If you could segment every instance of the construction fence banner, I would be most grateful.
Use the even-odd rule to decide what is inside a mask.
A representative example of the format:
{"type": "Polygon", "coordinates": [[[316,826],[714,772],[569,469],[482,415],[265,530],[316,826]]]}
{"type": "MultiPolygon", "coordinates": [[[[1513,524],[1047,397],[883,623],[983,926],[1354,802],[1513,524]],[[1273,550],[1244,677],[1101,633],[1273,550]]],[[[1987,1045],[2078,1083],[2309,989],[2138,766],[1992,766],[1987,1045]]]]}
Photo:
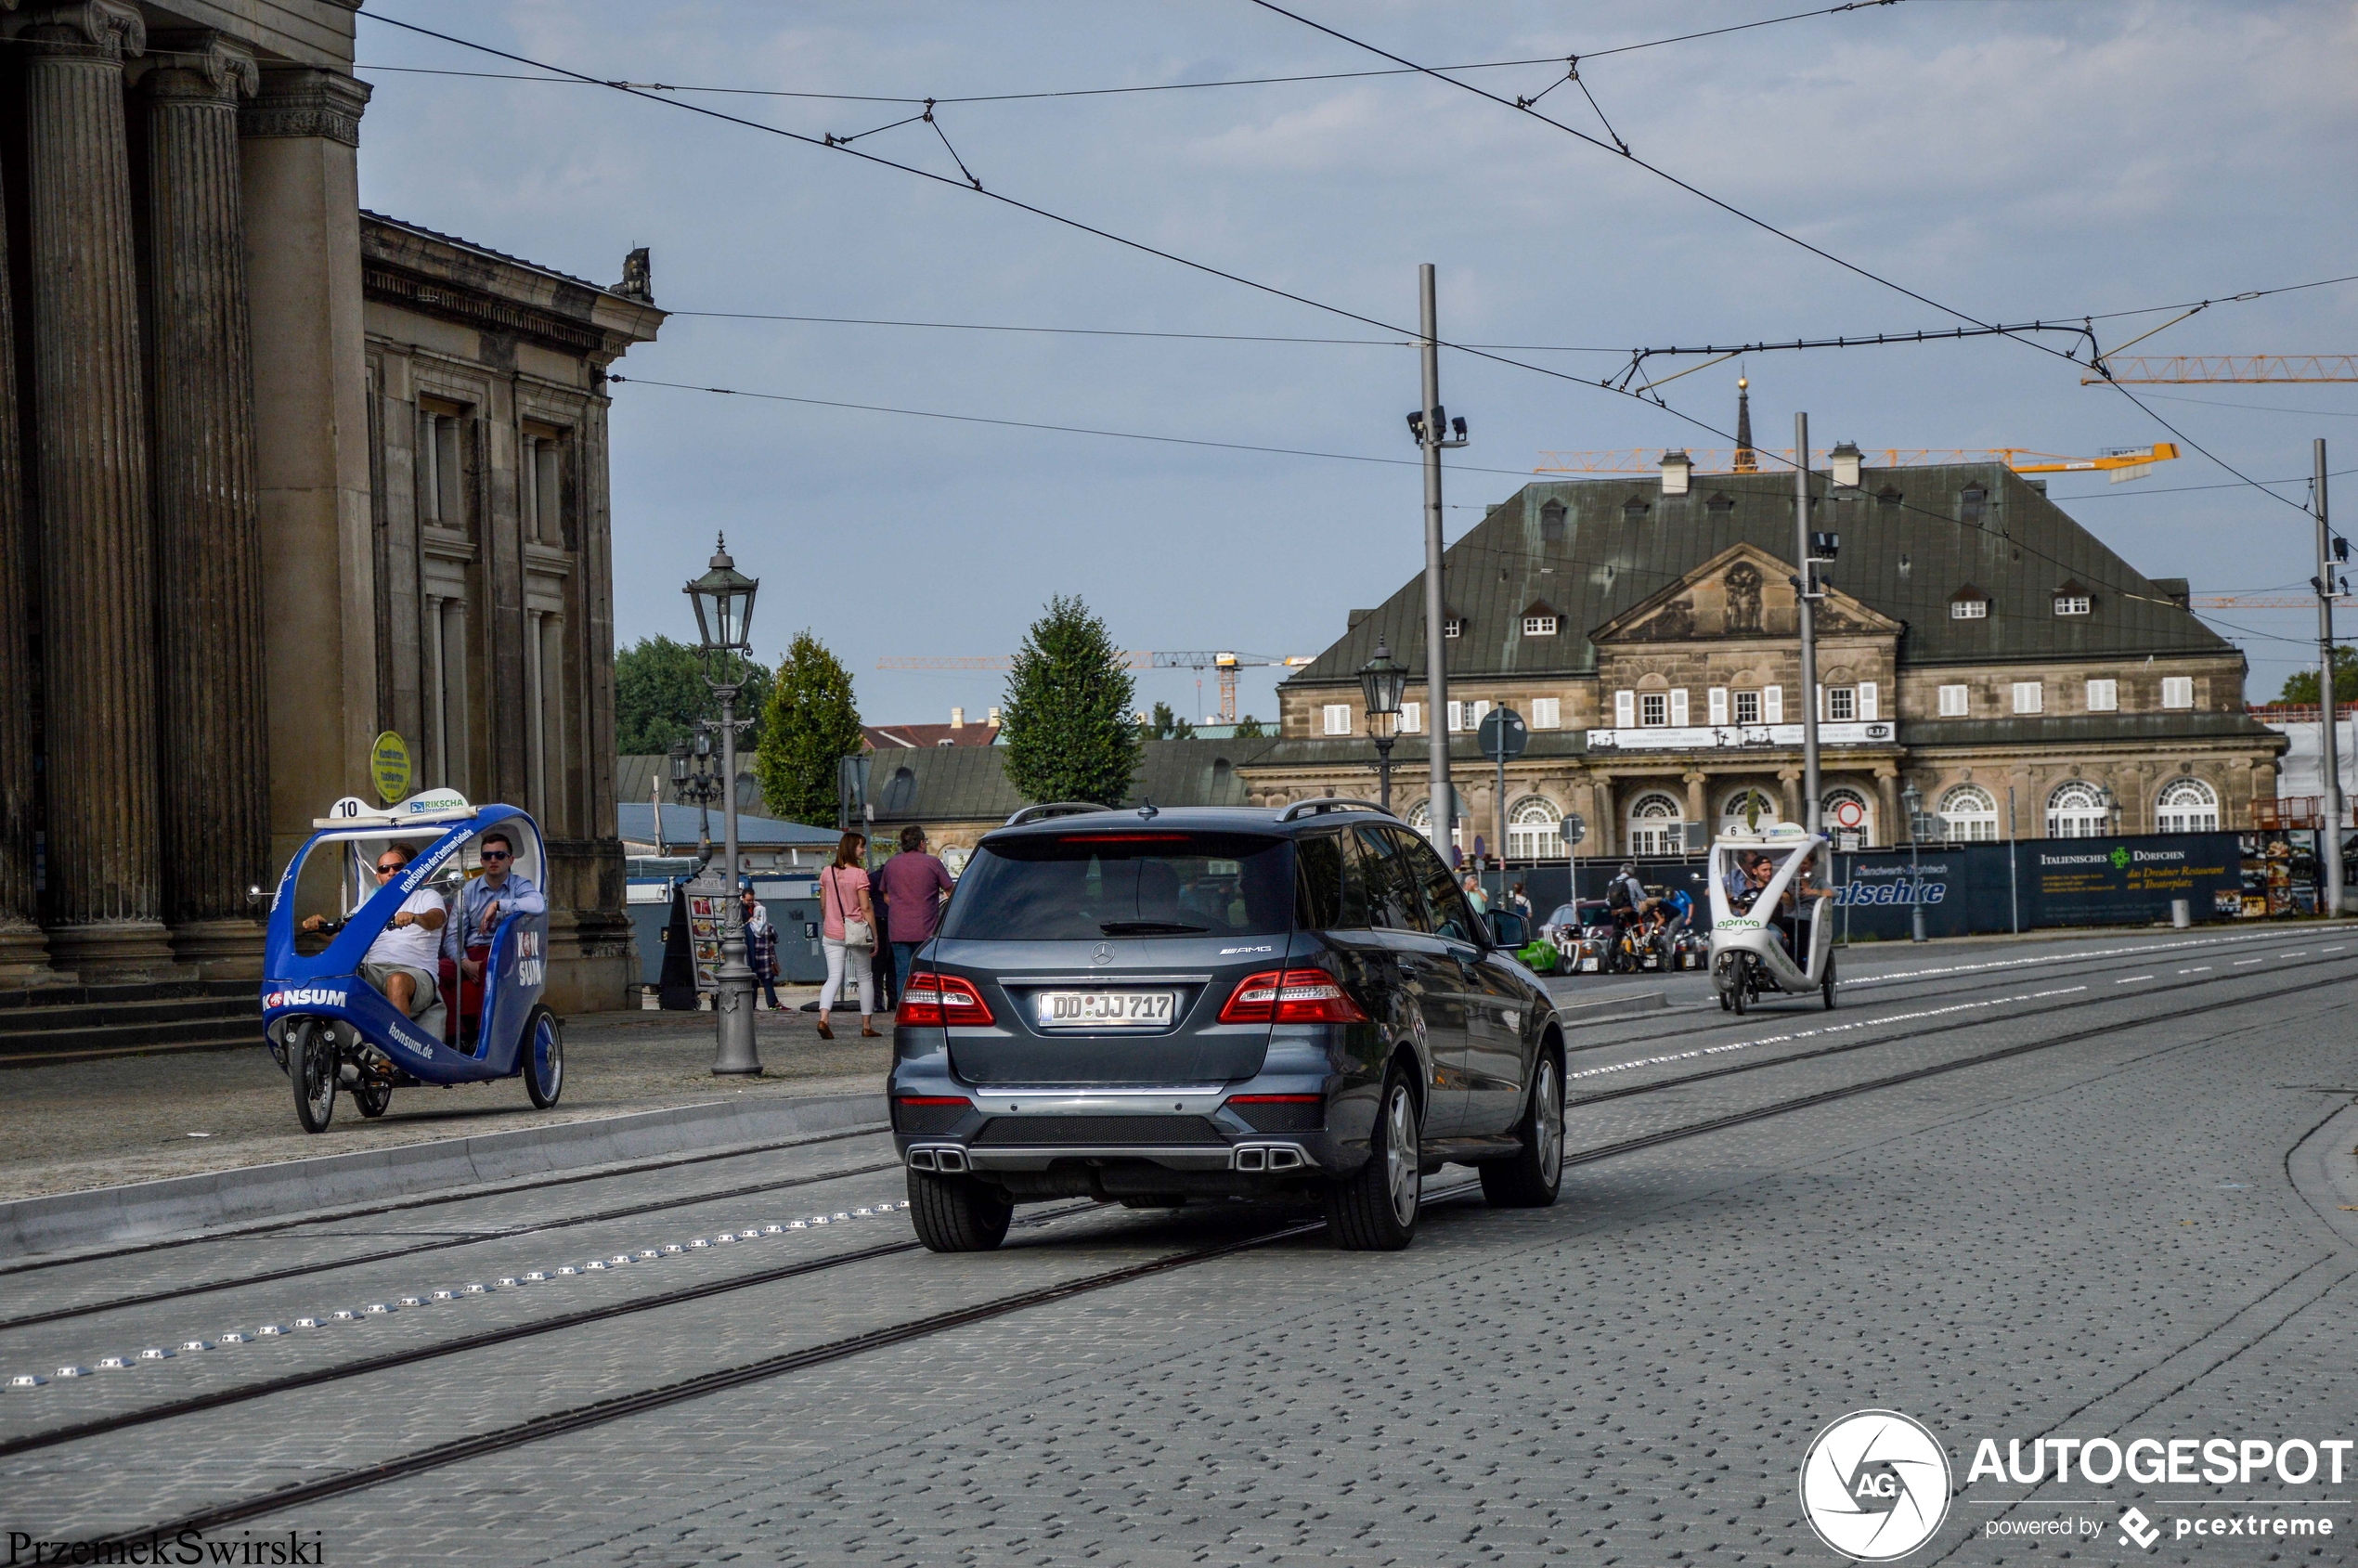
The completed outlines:
{"type": "MultiPolygon", "coordinates": [[[[1915,909],[1923,908],[1927,936],[1945,937],[2078,926],[2167,923],[2175,900],[2185,899],[2195,923],[2237,918],[2243,907],[2243,866],[2237,834],[2222,832],[1943,845],[1834,855],[1827,881],[1835,890],[1835,914],[1851,940],[1907,940],[1915,909]]],[[[1709,923],[1705,857],[1639,858],[1639,877],[1652,889],[1686,888],[1695,905],[1694,927],[1709,923]]],[[[1523,884],[1541,922],[1570,897],[1573,868],[1563,862],[1509,868],[1507,882],[1523,884]]],[[[1599,899],[1622,862],[1609,859],[1578,863],[1579,896],[1599,899]]]]}

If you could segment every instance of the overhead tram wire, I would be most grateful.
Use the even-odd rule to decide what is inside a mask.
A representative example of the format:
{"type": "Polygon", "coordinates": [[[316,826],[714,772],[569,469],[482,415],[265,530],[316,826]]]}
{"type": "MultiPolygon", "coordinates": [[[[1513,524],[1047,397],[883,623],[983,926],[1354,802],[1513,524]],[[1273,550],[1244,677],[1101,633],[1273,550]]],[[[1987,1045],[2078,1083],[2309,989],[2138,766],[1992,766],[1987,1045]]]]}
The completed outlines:
{"type": "MultiPolygon", "coordinates": [[[[1855,274],[1996,335],[2002,335],[2077,365],[2081,362],[2075,356],[1939,301],[1832,253],[1745,211],[1640,158],[1623,146],[1612,146],[1544,113],[1528,102],[1506,99],[1475,84],[1448,76],[1441,68],[1427,67],[1288,9],[1271,0],[1251,0],[1252,4],[1349,45],[1529,117],[1601,150],[1613,151],[1628,162],[1743,221],[1855,274]]],[[[2264,495],[2306,514],[2308,509],[2263,487],[2144,404],[2105,373],[2105,382],[2187,446],[2264,495]]],[[[2100,356],[2092,363],[2100,374],[2105,371],[2100,356]]],[[[1881,4],[1885,0],[1862,0],[1862,4],[1881,4]]]]}
{"type": "MultiPolygon", "coordinates": [[[[965,184],[937,173],[841,144],[830,138],[816,137],[729,113],[702,105],[664,97],[627,84],[604,81],[596,77],[486,45],[372,11],[364,10],[359,13],[382,23],[490,56],[575,79],[587,84],[601,85],[646,101],[662,104],[706,118],[764,133],[816,149],[833,151],[875,165],[887,168],[953,189],[964,191],[970,190],[975,194],[1011,208],[1051,222],[1077,232],[1084,233],[1131,250],[1164,260],[1207,276],[1213,277],[1278,298],[1390,333],[1407,336],[1406,330],[1373,317],[1270,284],[1263,282],[1210,264],[1194,260],[1140,240],[1134,240],[1075,218],[1070,217],[1008,195],[1004,192],[986,189],[978,183],[965,184]]],[[[1497,353],[1476,348],[1465,343],[1445,341],[1438,345],[1452,348],[1474,357],[1519,369],[1548,378],[1603,391],[1614,395],[1627,397],[1647,407],[1658,408],[1697,429],[1729,441],[1735,439],[1732,434],[1698,417],[1674,408],[1657,398],[1647,398],[1634,392],[1614,388],[1607,382],[1588,380],[1585,377],[1512,358],[1497,353]]],[[[1881,279],[1867,271],[1821,251],[1807,242],[1787,235],[1760,220],[1747,214],[1721,201],[1652,167],[1633,157],[1630,161],[1691,191],[1715,205],[1719,206],[1749,222],[1788,240],[1848,269],[1873,279],[1952,316],[1956,316],[1975,326],[1989,325],[1964,313],[1941,305],[1889,280],[1881,279]]],[[[1499,99],[1477,87],[1440,75],[1430,68],[1414,67],[1419,72],[1434,75],[1435,79],[1447,82],[1496,102],[1504,104],[1506,100],[1499,99]]],[[[1304,24],[1389,58],[1403,66],[1413,67],[1413,62],[1407,62],[1376,48],[1372,45],[1361,45],[1316,23],[1304,21],[1304,24]]],[[[1525,110],[1523,112],[1533,112],[1535,117],[1585,141],[1601,148],[1604,144],[1535,112],[1525,110]]],[[[2093,584],[2131,598],[2150,599],[2154,596],[2142,594],[2116,584],[2093,584]]],[[[1265,0],[1252,0],[1256,4],[1297,20],[1304,20],[1265,0]]],[[[1936,512],[1928,509],[1910,506],[1908,510],[1922,511],[1925,515],[1938,517],[1954,525],[1958,521],[1944,512],[1936,512]]],[[[1798,466],[1793,460],[1764,451],[1763,456],[1771,461],[1790,466],[1798,466]]],[[[2043,352],[2079,363],[2074,359],[2026,338],[2015,341],[2030,342],[2043,352]]],[[[1390,460],[1352,458],[1345,460],[1395,461],[1407,460],[1390,460]]],[[[1859,0],[1860,4],[1883,4],[1886,0],[1859,0]]],[[[721,391],[726,389],[691,387],[690,390],[721,391]]],[[[2034,550],[2033,553],[2040,554],[2042,559],[2054,559],[2034,550]]],[[[1495,472],[1511,472],[1522,477],[1522,470],[1495,472]]],[[[979,423],[978,417],[964,416],[979,423]]],[[[2203,449],[2188,439],[2188,445],[2203,449]]],[[[2017,548],[2028,548],[2014,540],[2017,548]]],[[[751,395],[765,396],[775,396],[780,395],[751,395]]],[[[2274,494],[2263,489],[2262,494],[2274,494]]],[[[1196,443],[1209,446],[1212,443],[1196,443]]],[[[2237,478],[2246,478],[2238,473],[2237,478]]],[[[2273,497],[2280,501],[2282,497],[2273,497]]],[[[2290,506],[2298,503],[2285,502],[2290,506]]]]}
{"type": "MultiPolygon", "coordinates": [[[[602,80],[567,74],[537,76],[409,66],[365,65],[355,70],[567,84],[636,88],[654,92],[679,92],[848,102],[960,105],[1169,93],[1192,90],[1375,78],[1419,73],[1411,68],[1301,73],[1274,76],[1073,89],[922,97],[602,80]]],[[[1833,6],[1593,51],[1577,58],[1593,59],[1881,5],[1895,4],[1898,0],[1851,0],[1833,6]]],[[[1455,71],[1492,70],[1564,64],[1569,57],[1561,55],[1452,64],[1436,69],[1455,71]]]]}

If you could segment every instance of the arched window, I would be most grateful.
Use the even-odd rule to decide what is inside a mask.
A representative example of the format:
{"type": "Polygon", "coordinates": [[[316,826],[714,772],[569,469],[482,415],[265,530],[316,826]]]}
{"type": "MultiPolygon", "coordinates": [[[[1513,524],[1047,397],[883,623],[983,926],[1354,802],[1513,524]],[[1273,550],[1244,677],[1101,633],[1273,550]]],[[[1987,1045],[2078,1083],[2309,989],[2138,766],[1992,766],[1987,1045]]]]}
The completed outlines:
{"type": "Polygon", "coordinates": [[[2190,777],[2181,777],[2165,785],[2157,797],[2157,830],[2164,833],[2215,831],[2221,826],[2217,793],[2205,782],[2190,777]]]}
{"type": "Polygon", "coordinates": [[[1858,791],[1846,787],[1827,790],[1822,797],[1821,823],[1829,835],[1839,832],[1859,834],[1862,843],[1873,841],[1872,812],[1864,796],[1858,791]]]}
{"type": "Polygon", "coordinates": [[[1970,784],[1954,786],[1941,797],[1937,810],[1947,839],[1952,842],[1994,842],[1999,836],[1998,808],[1990,792],[1970,784]]]}
{"type": "Polygon", "coordinates": [[[1754,830],[1748,825],[1748,812],[1756,808],[1758,824],[1763,827],[1773,825],[1779,819],[1779,810],[1768,795],[1756,787],[1737,790],[1722,807],[1720,831],[1724,834],[1746,833],[1754,830]]]}
{"type": "MultiPolygon", "coordinates": [[[[1411,810],[1406,820],[1409,826],[1432,841],[1433,837],[1432,831],[1432,817],[1429,801],[1421,801],[1411,810]]],[[[1451,846],[1461,849],[1463,826],[1462,823],[1453,825],[1451,833],[1451,846]]]]}
{"type": "Polygon", "coordinates": [[[2050,837],[2063,838],[2103,836],[2108,831],[2109,814],[2104,795],[2095,784],[2071,780],[2052,792],[2047,804],[2047,833],[2050,837]]]}
{"type": "Polygon", "coordinates": [[[1632,803],[1628,814],[1627,853],[1639,856],[1671,855],[1684,853],[1683,807],[1671,795],[1656,792],[1641,796],[1632,803]]]}
{"type": "Polygon", "coordinates": [[[1536,861],[1563,858],[1565,851],[1561,831],[1561,812],[1544,797],[1531,797],[1517,803],[1510,811],[1508,829],[1508,852],[1510,859],[1536,861]]]}

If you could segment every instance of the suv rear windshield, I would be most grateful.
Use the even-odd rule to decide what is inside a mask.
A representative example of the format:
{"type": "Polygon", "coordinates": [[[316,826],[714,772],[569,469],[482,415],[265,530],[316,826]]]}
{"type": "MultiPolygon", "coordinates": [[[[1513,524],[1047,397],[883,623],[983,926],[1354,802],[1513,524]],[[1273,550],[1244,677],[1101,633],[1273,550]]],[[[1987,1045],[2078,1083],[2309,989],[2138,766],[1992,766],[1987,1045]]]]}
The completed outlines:
{"type": "Polygon", "coordinates": [[[945,940],[1099,940],[1108,937],[1275,935],[1288,931],[1295,900],[1289,844],[1284,839],[1229,834],[1138,829],[1025,835],[985,843],[974,853],[958,883],[939,934],[945,940]]]}

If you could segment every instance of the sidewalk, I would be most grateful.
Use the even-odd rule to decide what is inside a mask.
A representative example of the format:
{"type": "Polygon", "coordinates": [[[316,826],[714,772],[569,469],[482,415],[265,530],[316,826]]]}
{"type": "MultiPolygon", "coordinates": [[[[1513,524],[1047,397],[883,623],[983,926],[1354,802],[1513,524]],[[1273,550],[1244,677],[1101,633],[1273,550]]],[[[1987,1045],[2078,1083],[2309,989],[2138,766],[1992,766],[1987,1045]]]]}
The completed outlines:
{"type": "MultiPolygon", "coordinates": [[[[295,1121],[291,1085],[258,1040],[250,1051],[162,1052],[12,1070],[6,1076],[11,1135],[0,1150],[0,1201],[600,1118],[686,1105],[881,1090],[891,1050],[888,1019],[879,1024],[885,1039],[862,1040],[857,1012],[834,1014],[835,1042],[819,1040],[813,1013],[757,1013],[757,1044],[766,1070],[758,1079],[721,1079],[710,1074],[716,1032],[711,1013],[617,1012],[583,1017],[565,1026],[567,1080],[556,1108],[533,1110],[521,1081],[396,1091],[385,1117],[367,1121],[346,1095],[339,1095],[332,1125],[318,1136],[304,1134],[295,1121]]],[[[781,990],[781,999],[796,1005],[815,989],[781,990]]]]}

